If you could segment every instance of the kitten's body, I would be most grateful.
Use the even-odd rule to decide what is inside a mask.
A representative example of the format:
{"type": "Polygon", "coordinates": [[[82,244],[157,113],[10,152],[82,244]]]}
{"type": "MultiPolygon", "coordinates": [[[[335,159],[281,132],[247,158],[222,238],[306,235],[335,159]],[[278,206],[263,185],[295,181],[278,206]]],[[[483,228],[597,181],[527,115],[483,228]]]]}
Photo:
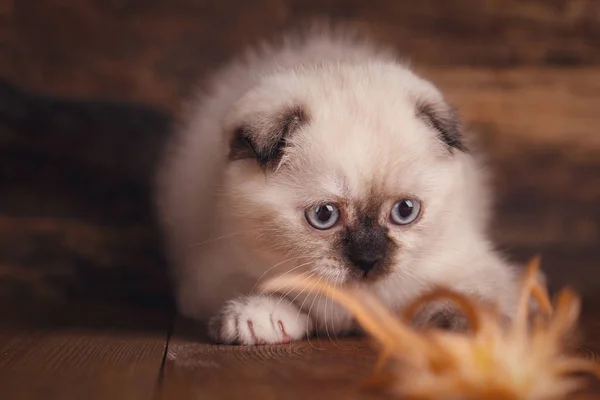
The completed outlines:
{"type": "Polygon", "coordinates": [[[192,103],[169,149],[159,174],[158,203],[175,282],[179,309],[186,316],[202,319],[213,317],[211,333],[216,340],[229,343],[283,342],[316,331],[340,335],[354,327],[348,314],[328,300],[307,296],[267,297],[251,291],[261,279],[288,272],[313,274],[336,284],[363,285],[397,310],[430,285],[443,284],[494,302],[509,318],[514,306],[515,272],[494,252],[486,237],[489,204],[487,188],[476,159],[467,151],[451,111],[436,88],[398,63],[390,51],[320,30],[300,39],[263,49],[227,66],[211,79],[210,89],[192,103]],[[340,222],[328,230],[316,230],[306,223],[304,208],[326,202],[339,205],[340,222]],[[405,227],[391,224],[388,217],[394,201],[408,197],[422,200],[422,211],[417,221],[405,227]],[[359,241],[362,255],[376,231],[386,233],[377,240],[382,250],[375,269],[356,269],[347,258],[359,241]]]}

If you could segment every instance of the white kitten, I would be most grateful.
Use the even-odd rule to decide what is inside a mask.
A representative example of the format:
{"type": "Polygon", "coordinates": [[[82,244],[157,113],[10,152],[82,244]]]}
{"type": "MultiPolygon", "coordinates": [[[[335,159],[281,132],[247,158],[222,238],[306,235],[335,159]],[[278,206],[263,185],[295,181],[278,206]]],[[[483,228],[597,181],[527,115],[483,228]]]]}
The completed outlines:
{"type": "MultiPolygon", "coordinates": [[[[291,271],[316,276],[335,285],[359,285],[373,292],[389,306],[398,309],[431,285],[443,284],[493,303],[510,319],[515,305],[516,272],[495,253],[486,236],[490,196],[480,168],[452,111],[434,85],[416,76],[389,51],[345,35],[319,30],[249,54],[219,71],[190,107],[168,149],[158,177],[158,203],[181,314],[194,318],[210,318],[210,335],[219,342],[247,344],[288,342],[316,332],[332,335],[346,333],[355,326],[349,314],[329,300],[309,294],[268,296],[253,291],[259,281],[291,271]]],[[[423,315],[435,321],[441,308],[423,315]]]]}

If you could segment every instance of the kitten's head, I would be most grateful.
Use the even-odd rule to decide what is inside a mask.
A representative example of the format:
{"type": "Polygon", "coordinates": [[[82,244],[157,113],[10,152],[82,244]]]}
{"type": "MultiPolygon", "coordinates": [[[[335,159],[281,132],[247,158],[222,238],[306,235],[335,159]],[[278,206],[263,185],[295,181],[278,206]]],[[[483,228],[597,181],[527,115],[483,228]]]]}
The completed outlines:
{"type": "Polygon", "coordinates": [[[479,175],[454,114],[437,89],[402,66],[391,63],[325,65],[285,72],[264,78],[238,102],[227,118],[226,128],[230,133],[225,187],[228,209],[238,230],[243,231],[247,247],[271,256],[270,261],[290,260],[287,265],[299,265],[337,284],[351,282],[371,282],[404,273],[417,279],[426,272],[415,268],[416,261],[433,252],[445,251],[456,242],[456,238],[482,229],[486,208],[481,199],[479,175]]]}

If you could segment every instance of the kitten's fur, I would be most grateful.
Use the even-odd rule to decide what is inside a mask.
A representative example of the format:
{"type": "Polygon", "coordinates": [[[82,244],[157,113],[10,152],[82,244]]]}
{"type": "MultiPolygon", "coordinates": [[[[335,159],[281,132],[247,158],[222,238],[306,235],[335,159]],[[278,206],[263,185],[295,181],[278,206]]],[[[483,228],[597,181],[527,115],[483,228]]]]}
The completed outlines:
{"type": "Polygon", "coordinates": [[[514,306],[516,272],[496,254],[486,236],[489,194],[484,176],[452,111],[434,85],[416,76],[390,51],[340,33],[317,29],[306,35],[284,40],[281,45],[264,47],[223,68],[210,81],[210,87],[192,103],[167,152],[158,177],[158,202],[176,287],[179,312],[197,319],[211,318],[210,333],[217,342],[244,344],[275,343],[299,339],[310,333],[342,334],[354,328],[351,316],[326,298],[307,296],[266,296],[252,290],[260,280],[289,271],[312,274],[337,285],[362,285],[392,307],[400,310],[409,300],[433,284],[443,284],[492,302],[510,319],[514,306]],[[341,206],[342,221],[330,230],[316,230],[306,222],[304,211],[307,207],[329,201],[341,206]],[[384,260],[365,276],[348,258],[348,253],[359,241],[363,252],[385,243],[384,260]],[[422,200],[422,215],[411,225],[399,226],[389,222],[393,202],[407,198],[422,200]]]}

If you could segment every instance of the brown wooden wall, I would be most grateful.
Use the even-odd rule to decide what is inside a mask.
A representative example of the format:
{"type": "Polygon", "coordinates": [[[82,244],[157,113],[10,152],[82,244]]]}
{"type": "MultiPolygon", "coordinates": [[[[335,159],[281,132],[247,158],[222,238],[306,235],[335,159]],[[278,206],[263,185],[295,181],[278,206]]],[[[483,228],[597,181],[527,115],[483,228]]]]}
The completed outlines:
{"type": "Polygon", "coordinates": [[[166,304],[168,292],[161,253],[153,223],[147,181],[158,149],[174,111],[202,75],[247,44],[308,19],[325,16],[364,28],[380,39],[394,44],[424,75],[440,85],[471,128],[479,134],[487,148],[497,176],[498,214],[493,230],[502,248],[519,260],[541,251],[555,287],[567,281],[590,293],[600,287],[600,132],[600,2],[593,0],[367,0],[219,0],[0,0],[0,247],[0,295],[21,299],[130,301],[141,304],[166,304]]]}

